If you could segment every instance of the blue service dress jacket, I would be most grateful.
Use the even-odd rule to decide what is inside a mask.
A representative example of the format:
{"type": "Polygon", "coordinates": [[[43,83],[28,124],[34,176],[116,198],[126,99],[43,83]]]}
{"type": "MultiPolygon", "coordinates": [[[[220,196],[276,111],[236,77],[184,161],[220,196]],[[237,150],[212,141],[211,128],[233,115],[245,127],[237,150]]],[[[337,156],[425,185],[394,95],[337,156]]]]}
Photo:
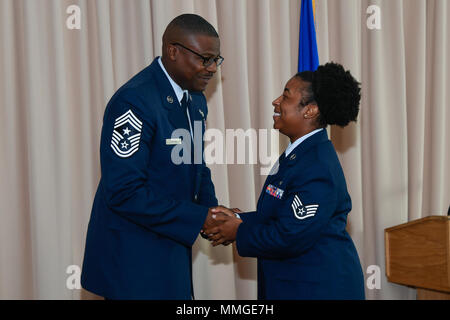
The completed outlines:
{"type": "Polygon", "coordinates": [[[236,242],[238,253],[244,257],[258,257],[258,299],[364,299],[364,279],[358,255],[352,240],[346,230],[347,216],[351,209],[351,200],[347,190],[344,174],[334,148],[327,136],[326,130],[321,130],[300,143],[286,158],[280,161],[278,169],[267,178],[257,204],[257,211],[240,215],[243,221],[238,228],[236,242]]]}
{"type": "Polygon", "coordinates": [[[194,163],[194,149],[203,151],[203,136],[207,111],[206,99],[203,94],[190,92],[190,116],[196,136],[196,148],[189,132],[189,124],[186,114],[182,109],[168,79],[156,59],[152,63],[122,86],[109,101],[104,115],[100,147],[101,177],[95,197],[88,228],[81,280],[83,288],[96,294],[112,299],[191,299],[192,292],[191,247],[199,234],[207,215],[208,207],[218,205],[210,172],[201,158],[194,163]],[[176,154],[192,160],[181,164],[172,157],[176,154]],[[185,129],[188,135],[172,136],[175,129],[185,129]],[[180,148],[177,152],[172,152],[173,148],[180,148]],[[182,144],[186,148],[180,151],[182,144]]]}

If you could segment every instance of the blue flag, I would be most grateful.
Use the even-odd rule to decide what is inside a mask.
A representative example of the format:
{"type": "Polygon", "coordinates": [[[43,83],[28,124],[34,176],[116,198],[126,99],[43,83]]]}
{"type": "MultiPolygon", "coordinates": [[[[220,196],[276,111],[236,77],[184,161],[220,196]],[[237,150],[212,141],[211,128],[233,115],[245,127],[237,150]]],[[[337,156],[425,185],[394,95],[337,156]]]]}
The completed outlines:
{"type": "Polygon", "coordinates": [[[319,63],[316,39],[316,35],[314,23],[314,15],[312,3],[312,0],[302,0],[301,5],[300,27],[299,38],[299,47],[298,70],[299,72],[306,71],[314,71],[318,68],[319,63]]]}

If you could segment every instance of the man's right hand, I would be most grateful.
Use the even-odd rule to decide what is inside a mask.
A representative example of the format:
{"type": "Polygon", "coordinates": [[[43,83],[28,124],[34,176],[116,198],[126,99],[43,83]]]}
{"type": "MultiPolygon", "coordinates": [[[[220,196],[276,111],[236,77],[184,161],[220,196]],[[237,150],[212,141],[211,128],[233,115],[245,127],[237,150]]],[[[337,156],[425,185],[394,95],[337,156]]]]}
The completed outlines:
{"type": "Polygon", "coordinates": [[[203,238],[208,239],[207,235],[204,234],[203,230],[207,230],[224,222],[222,221],[217,221],[214,217],[219,215],[226,216],[235,216],[232,210],[227,208],[223,206],[216,206],[218,207],[213,207],[209,208],[208,213],[200,234],[203,238]]]}

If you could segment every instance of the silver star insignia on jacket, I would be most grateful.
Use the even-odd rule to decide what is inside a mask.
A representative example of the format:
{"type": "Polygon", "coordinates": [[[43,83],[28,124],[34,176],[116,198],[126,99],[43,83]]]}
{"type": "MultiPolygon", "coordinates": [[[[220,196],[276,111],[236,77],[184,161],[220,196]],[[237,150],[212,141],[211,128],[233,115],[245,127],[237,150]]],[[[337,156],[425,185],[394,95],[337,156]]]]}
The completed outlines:
{"type": "Polygon", "coordinates": [[[293,210],[295,218],[302,220],[307,218],[309,217],[313,217],[316,213],[319,206],[320,205],[314,204],[316,205],[303,205],[303,204],[298,196],[299,195],[295,195],[292,203],[291,206],[293,210]]]}
{"type": "Polygon", "coordinates": [[[115,120],[113,134],[112,132],[111,147],[115,154],[120,157],[125,158],[129,157],[139,150],[139,145],[142,128],[142,122],[135,116],[131,110],[128,110],[127,112],[120,116],[115,120]]]}

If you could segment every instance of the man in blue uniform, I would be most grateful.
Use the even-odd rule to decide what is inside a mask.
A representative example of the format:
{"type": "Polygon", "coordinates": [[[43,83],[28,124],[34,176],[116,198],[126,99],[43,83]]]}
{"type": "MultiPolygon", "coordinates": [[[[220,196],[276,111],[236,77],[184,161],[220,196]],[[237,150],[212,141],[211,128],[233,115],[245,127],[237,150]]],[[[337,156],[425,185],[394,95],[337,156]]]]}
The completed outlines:
{"type": "Polygon", "coordinates": [[[274,111],[274,128],[290,138],[290,144],[267,179],[259,198],[256,212],[240,213],[241,219],[221,216],[216,219],[226,222],[216,227],[205,229],[214,245],[223,244],[235,240],[239,256],[258,258],[258,299],[364,299],[364,279],[358,255],[352,240],[346,230],[347,216],[351,209],[351,200],[347,190],[344,174],[335,150],[327,135],[325,126],[336,124],[343,127],[356,120],[359,109],[360,89],[355,79],[338,64],[328,63],[315,71],[299,73],[289,80],[281,96],[273,101],[274,111]]]}
{"type": "Polygon", "coordinates": [[[210,173],[201,156],[204,126],[208,111],[203,91],[223,60],[220,54],[220,42],[217,32],[207,21],[197,15],[185,14],[176,18],[168,25],[163,36],[162,56],[155,59],[152,64],[133,77],[116,92],[107,105],[104,115],[100,147],[101,177],[95,197],[88,229],[81,281],[83,288],[109,299],[192,299],[192,273],[191,248],[201,229],[216,223],[211,217],[213,207],[218,206],[210,173]],[[178,136],[172,134],[179,130],[188,134],[178,136]],[[193,154],[200,150],[200,159],[193,154]],[[173,150],[183,145],[182,151],[173,150]],[[179,162],[180,157],[188,161],[179,162]]]}

